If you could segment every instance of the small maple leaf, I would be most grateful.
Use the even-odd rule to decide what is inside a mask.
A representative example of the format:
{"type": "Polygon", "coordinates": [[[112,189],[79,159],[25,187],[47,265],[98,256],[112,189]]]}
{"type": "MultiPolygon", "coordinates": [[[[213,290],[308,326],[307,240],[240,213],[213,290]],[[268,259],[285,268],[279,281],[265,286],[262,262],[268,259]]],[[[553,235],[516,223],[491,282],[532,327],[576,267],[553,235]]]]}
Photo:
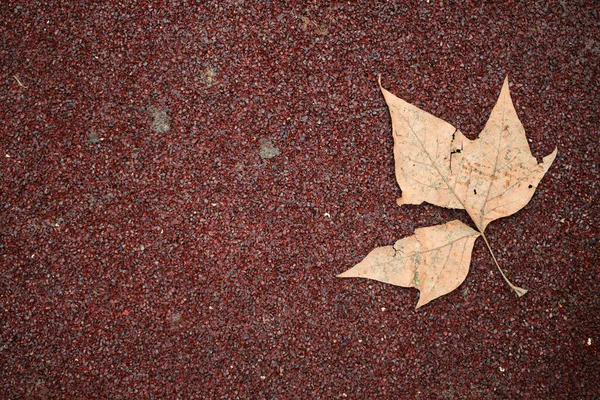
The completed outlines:
{"type": "Polygon", "coordinates": [[[415,287],[421,292],[417,308],[457,288],[467,276],[474,242],[481,235],[502,276],[513,290],[521,297],[528,291],[512,284],[501,270],[483,231],[491,221],[516,213],[529,202],[542,178],[557,156],[557,148],[540,163],[532,156],[524,131],[510,97],[507,77],[504,82],[499,98],[483,130],[476,140],[471,141],[450,124],[400,99],[380,86],[392,118],[396,178],[402,190],[402,196],[398,201],[398,205],[427,203],[449,208],[465,209],[479,230],[475,230],[457,220],[441,225],[417,229],[414,235],[397,241],[395,245],[376,248],[361,262],[337,277],[363,277],[405,287],[415,287]]]}

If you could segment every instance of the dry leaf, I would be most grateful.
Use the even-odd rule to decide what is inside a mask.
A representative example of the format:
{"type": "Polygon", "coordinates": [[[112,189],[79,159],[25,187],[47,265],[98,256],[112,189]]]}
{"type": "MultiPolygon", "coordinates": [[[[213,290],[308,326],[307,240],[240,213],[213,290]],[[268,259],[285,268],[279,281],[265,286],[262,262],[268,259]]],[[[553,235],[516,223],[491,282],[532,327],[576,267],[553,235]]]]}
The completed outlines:
{"type": "MultiPolygon", "coordinates": [[[[557,148],[539,164],[531,154],[523,126],[519,120],[510,96],[506,77],[497,103],[478,139],[471,141],[452,125],[398,98],[380,86],[391,114],[393,131],[396,178],[402,190],[402,196],[398,201],[398,205],[428,203],[449,208],[465,209],[479,230],[470,234],[471,240],[463,240],[466,245],[460,254],[455,254],[458,247],[452,247],[451,255],[440,268],[441,257],[404,264],[421,282],[424,275],[429,277],[428,284],[415,285],[402,279],[410,274],[406,271],[402,272],[402,277],[388,281],[379,278],[389,273],[390,264],[398,271],[397,262],[382,262],[381,254],[390,254],[390,246],[374,250],[365,260],[338,277],[367,277],[401,286],[418,288],[421,293],[418,307],[456,288],[462,281],[468,272],[472,248],[477,236],[481,234],[490,252],[491,248],[483,232],[491,221],[513,214],[522,208],[530,201],[538,184],[556,157],[557,148]],[[444,270],[455,268],[457,273],[439,273],[440,269],[444,270]],[[461,282],[456,283],[456,276],[462,276],[461,282]]],[[[465,234],[465,225],[456,220],[448,224],[417,230],[414,236],[400,240],[396,245],[406,240],[420,242],[424,235],[428,238],[438,238],[431,248],[441,249],[447,247],[452,238],[465,234]],[[440,228],[444,231],[444,237],[439,237],[440,228]]],[[[505,276],[492,253],[495,262],[503,277],[519,296],[528,292],[512,284],[505,276]]]]}
{"type": "Polygon", "coordinates": [[[376,247],[362,262],[337,277],[359,277],[372,279],[400,286],[417,288],[420,292],[420,296],[417,308],[438,297],[453,291],[462,283],[468,274],[472,251],[474,243],[480,233],[458,220],[454,220],[446,224],[416,229],[414,235],[399,240],[392,246],[376,247]]]}

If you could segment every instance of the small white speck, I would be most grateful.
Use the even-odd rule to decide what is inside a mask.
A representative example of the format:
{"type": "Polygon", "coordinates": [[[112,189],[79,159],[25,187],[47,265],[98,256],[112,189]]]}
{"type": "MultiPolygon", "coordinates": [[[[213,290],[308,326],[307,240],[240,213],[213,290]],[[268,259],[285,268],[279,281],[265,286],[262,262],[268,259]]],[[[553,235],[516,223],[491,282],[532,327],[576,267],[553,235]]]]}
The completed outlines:
{"type": "Polygon", "coordinates": [[[501,367],[499,367],[500,372],[505,372],[505,368],[501,367]]]}
{"type": "Polygon", "coordinates": [[[592,340],[593,339],[589,338],[587,340],[587,345],[590,346],[591,346],[592,342],[592,340]]]}
{"type": "Polygon", "coordinates": [[[331,215],[327,212],[323,214],[325,215],[323,216],[331,218],[331,215]]]}
{"type": "Polygon", "coordinates": [[[8,154],[5,154],[6,159],[7,158],[8,158],[12,157],[8,154]]]}
{"type": "Polygon", "coordinates": [[[386,308],[385,307],[381,307],[381,311],[384,312],[386,311],[386,308]]]}
{"type": "Polygon", "coordinates": [[[364,341],[361,339],[359,339],[358,342],[361,343],[364,341]]]}
{"type": "Polygon", "coordinates": [[[266,378],[267,377],[263,375],[261,376],[260,377],[261,380],[265,380],[266,378]]]}
{"type": "Polygon", "coordinates": [[[211,310],[214,308],[211,306],[208,307],[210,311],[211,310]]]}

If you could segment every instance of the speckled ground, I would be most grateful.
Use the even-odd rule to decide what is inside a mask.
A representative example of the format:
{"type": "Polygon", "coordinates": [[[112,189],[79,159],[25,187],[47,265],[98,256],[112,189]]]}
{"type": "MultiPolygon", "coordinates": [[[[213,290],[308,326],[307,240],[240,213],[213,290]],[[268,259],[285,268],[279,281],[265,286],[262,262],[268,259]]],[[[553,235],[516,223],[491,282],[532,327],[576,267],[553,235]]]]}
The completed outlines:
{"type": "Polygon", "coordinates": [[[354,2],[233,1],[123,2],[11,2],[1,7],[0,258],[0,398],[241,398],[578,399],[598,398],[599,286],[599,79],[600,43],[598,7],[594,1],[445,2],[440,1],[354,2]],[[392,92],[457,126],[471,139],[483,128],[506,74],[510,75],[512,96],[538,160],[558,146],[560,154],[531,201],[520,213],[492,223],[485,232],[510,279],[531,291],[519,300],[503,282],[482,242],[476,243],[469,277],[456,291],[415,312],[418,292],[366,280],[334,278],[377,246],[389,244],[421,227],[467,217],[463,212],[428,206],[395,206],[400,192],[394,177],[390,118],[377,85],[377,73],[392,92]]]}

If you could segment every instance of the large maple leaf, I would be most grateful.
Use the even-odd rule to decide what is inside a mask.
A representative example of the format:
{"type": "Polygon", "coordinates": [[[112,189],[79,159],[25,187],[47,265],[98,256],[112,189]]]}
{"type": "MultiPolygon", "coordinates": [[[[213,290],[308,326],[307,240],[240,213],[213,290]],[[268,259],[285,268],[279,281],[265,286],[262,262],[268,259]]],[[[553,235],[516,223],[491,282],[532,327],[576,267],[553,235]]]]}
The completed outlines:
{"type": "Polygon", "coordinates": [[[396,178],[403,194],[398,201],[398,205],[428,203],[449,208],[465,209],[475,224],[476,230],[457,220],[441,225],[417,229],[414,235],[397,241],[395,245],[376,248],[361,262],[337,277],[362,277],[406,287],[415,287],[421,292],[417,308],[457,288],[467,276],[474,244],[478,237],[482,236],[502,276],[519,297],[528,291],[512,284],[502,271],[483,232],[490,222],[517,212],[530,201],[539,183],[557,155],[557,148],[540,163],[532,156],[524,131],[510,97],[507,77],[504,82],[499,98],[483,130],[476,140],[471,141],[450,124],[398,98],[380,85],[392,118],[396,178]]]}

